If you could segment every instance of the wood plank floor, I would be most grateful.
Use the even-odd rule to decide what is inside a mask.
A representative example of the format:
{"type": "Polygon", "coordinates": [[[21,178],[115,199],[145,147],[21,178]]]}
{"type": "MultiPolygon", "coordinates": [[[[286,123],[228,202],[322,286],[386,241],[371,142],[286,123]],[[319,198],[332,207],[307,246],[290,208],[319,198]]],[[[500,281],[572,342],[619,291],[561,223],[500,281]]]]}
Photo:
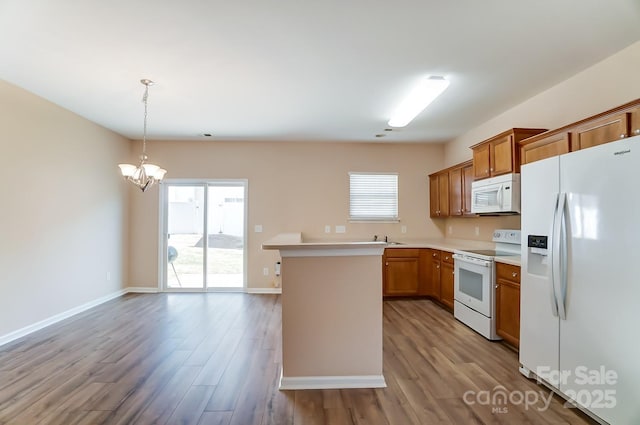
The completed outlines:
{"type": "Polygon", "coordinates": [[[427,300],[396,300],[384,302],[384,374],[388,387],[383,389],[279,391],[281,307],[279,295],[220,294],[142,294],[124,296],[0,348],[0,425],[62,424],[214,424],[218,425],[285,424],[388,424],[409,425],[448,424],[592,424],[587,417],[564,407],[561,399],[555,396],[546,410],[542,401],[528,407],[513,395],[541,395],[548,399],[549,392],[518,374],[517,354],[502,344],[489,342],[453,319],[452,315],[427,300]],[[482,395],[494,396],[501,391],[513,397],[508,404],[483,402],[482,395]]]}

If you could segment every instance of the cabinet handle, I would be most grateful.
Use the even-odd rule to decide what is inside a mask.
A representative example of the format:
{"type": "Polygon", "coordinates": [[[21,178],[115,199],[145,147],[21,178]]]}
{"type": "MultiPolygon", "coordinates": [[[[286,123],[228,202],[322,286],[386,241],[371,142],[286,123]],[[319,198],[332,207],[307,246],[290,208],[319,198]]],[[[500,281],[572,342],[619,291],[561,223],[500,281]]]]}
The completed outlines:
{"type": "Polygon", "coordinates": [[[387,266],[390,264],[387,262],[384,264],[387,266]]]}
{"type": "Polygon", "coordinates": [[[432,253],[432,257],[436,257],[436,253],[432,253]]]}
{"type": "Polygon", "coordinates": [[[440,267],[439,263],[437,266],[436,264],[436,268],[439,269],[440,267]]]}
{"type": "Polygon", "coordinates": [[[625,134],[621,134],[620,137],[621,139],[625,138],[625,134]]]}
{"type": "Polygon", "coordinates": [[[636,135],[640,135],[640,128],[638,129],[636,129],[635,132],[636,135]]]}
{"type": "Polygon", "coordinates": [[[517,277],[518,273],[516,272],[512,272],[512,277],[517,277]]]}
{"type": "Polygon", "coordinates": [[[491,166],[490,171],[493,171],[493,168],[491,166]]]}
{"type": "Polygon", "coordinates": [[[488,173],[488,169],[485,169],[484,172],[487,173],[488,173]]]}
{"type": "Polygon", "coordinates": [[[495,289],[499,289],[497,288],[499,287],[496,283],[495,288],[495,289]]]}
{"type": "Polygon", "coordinates": [[[449,256],[447,256],[446,255],[445,260],[449,260],[449,256]]]}

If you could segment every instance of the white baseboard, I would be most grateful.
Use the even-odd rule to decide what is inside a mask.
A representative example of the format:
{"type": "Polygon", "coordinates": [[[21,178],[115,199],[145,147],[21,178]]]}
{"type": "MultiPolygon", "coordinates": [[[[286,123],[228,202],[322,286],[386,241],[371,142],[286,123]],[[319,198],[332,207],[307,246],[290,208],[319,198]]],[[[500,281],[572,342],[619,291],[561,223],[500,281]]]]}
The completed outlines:
{"type": "Polygon", "coordinates": [[[280,390],[294,390],[317,389],[337,389],[360,388],[383,388],[387,386],[383,375],[344,376],[318,376],[296,377],[284,377],[281,372],[279,387],[280,390]]]}
{"type": "Polygon", "coordinates": [[[127,287],[125,291],[127,293],[157,293],[159,292],[158,288],[148,287],[127,287]]]}
{"type": "Polygon", "coordinates": [[[123,295],[129,291],[125,289],[110,294],[60,313],[40,321],[7,334],[0,336],[0,346],[8,343],[37,331],[54,324],[106,302],[123,295]]]}
{"type": "Polygon", "coordinates": [[[281,294],[283,289],[279,288],[247,288],[246,287],[245,292],[251,294],[281,294]]]}

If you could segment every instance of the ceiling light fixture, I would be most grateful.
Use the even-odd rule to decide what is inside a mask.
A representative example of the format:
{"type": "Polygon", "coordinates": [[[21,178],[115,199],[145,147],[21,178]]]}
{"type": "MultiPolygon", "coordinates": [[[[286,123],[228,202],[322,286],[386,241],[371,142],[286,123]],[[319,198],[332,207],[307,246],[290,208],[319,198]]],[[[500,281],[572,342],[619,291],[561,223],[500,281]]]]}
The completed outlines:
{"type": "Polygon", "coordinates": [[[410,122],[449,86],[449,81],[442,77],[436,76],[424,77],[418,84],[402,102],[396,110],[392,117],[387,124],[392,127],[404,127],[410,122]]]}
{"type": "Polygon", "coordinates": [[[167,171],[159,166],[153,164],[147,163],[148,156],[146,154],[146,136],[147,128],[148,94],[149,87],[155,83],[148,79],[142,79],[141,82],[145,87],[143,98],[144,108],[143,146],[142,154],[140,156],[140,161],[139,165],[125,164],[119,164],[120,169],[123,176],[139,188],[144,192],[156,182],[161,181],[167,171]]]}

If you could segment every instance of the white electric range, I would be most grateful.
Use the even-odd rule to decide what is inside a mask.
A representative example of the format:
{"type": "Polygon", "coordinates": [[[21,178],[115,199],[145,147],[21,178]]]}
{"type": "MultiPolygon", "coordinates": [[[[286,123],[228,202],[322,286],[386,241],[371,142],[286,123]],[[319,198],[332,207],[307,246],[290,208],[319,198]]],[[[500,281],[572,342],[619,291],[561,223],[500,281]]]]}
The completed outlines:
{"type": "Polygon", "coordinates": [[[495,249],[463,250],[454,250],[454,317],[473,329],[488,339],[493,340],[502,339],[496,334],[495,317],[495,256],[511,256],[520,255],[520,230],[499,229],[494,231],[492,240],[495,244],[495,249]]]}

